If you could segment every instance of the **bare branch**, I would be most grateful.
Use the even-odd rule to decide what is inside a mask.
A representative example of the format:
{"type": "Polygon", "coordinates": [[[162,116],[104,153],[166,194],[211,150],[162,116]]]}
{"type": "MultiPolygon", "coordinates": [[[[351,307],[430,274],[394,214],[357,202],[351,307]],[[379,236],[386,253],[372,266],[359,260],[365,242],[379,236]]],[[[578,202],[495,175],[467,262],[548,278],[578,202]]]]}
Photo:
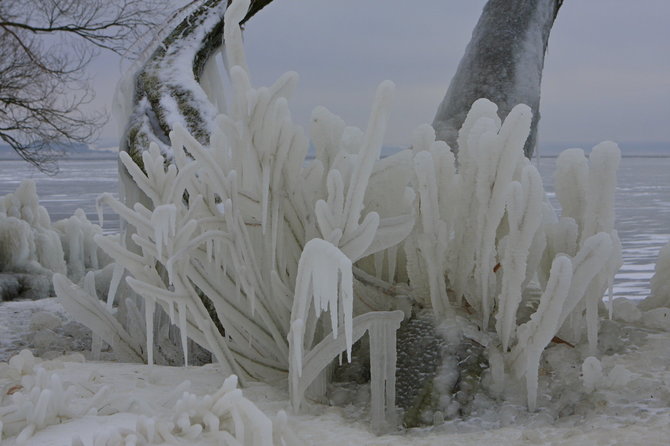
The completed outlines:
{"type": "Polygon", "coordinates": [[[79,143],[90,143],[108,117],[103,113],[83,113],[80,107],[91,102],[94,96],[85,69],[99,50],[108,50],[125,55],[132,43],[152,32],[172,12],[164,3],[157,0],[33,0],[29,2],[17,0],[0,0],[0,48],[2,55],[0,59],[0,139],[13,148],[22,158],[44,170],[53,171],[55,165],[47,163],[59,154],[54,148],[79,143]]]}

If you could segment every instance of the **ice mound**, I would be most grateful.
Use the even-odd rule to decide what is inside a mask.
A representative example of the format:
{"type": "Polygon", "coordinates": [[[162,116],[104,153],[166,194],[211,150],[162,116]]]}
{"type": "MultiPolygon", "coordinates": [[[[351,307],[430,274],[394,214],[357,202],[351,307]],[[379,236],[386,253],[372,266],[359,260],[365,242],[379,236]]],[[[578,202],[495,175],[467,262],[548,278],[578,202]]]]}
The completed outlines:
{"type": "Polygon", "coordinates": [[[0,300],[11,300],[17,298],[35,299],[52,295],[51,276],[55,273],[66,274],[74,280],[79,281],[87,270],[98,269],[109,263],[109,259],[95,244],[93,240],[94,236],[102,233],[101,228],[88,220],[82,210],[78,209],[73,217],[52,224],[46,209],[39,204],[34,181],[25,179],[15,192],[0,198],[0,300]]]}
{"type": "Polygon", "coordinates": [[[0,402],[0,441],[7,440],[17,445],[32,444],[35,435],[52,426],[62,425],[67,420],[71,426],[83,422],[90,427],[82,429],[65,426],[60,435],[61,439],[69,437],[72,445],[162,444],[233,444],[247,446],[300,445],[301,443],[288,425],[286,414],[280,410],[274,421],[237,388],[237,376],[229,376],[217,390],[202,396],[191,390],[191,381],[184,381],[167,392],[164,380],[173,376],[166,370],[151,371],[142,366],[130,374],[139,378],[135,388],[127,383],[112,391],[110,385],[120,378],[109,371],[107,367],[86,363],[81,354],[71,354],[47,361],[34,357],[30,351],[24,349],[7,363],[0,363],[0,385],[4,391],[0,402]],[[72,368],[85,369],[84,374],[79,374],[72,368]],[[133,421],[118,423],[125,418],[133,421]]]}

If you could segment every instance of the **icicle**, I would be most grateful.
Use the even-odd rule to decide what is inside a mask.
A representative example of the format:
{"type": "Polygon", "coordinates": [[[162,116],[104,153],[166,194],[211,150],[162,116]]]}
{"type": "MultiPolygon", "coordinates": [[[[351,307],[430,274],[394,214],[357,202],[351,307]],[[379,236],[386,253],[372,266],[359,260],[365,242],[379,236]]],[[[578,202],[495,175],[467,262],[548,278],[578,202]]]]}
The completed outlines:
{"type": "Polygon", "coordinates": [[[246,287],[245,292],[249,301],[251,314],[253,318],[256,308],[256,296],[255,287],[251,286],[247,288],[246,287]]]}
{"type": "Polygon", "coordinates": [[[282,247],[281,240],[278,245],[279,234],[280,230],[280,221],[282,222],[281,226],[283,229],[283,220],[284,219],[280,220],[280,211],[279,200],[273,200],[272,205],[272,222],[271,245],[271,259],[270,263],[272,272],[277,269],[277,257],[283,257],[282,247]]]}
{"type": "Polygon", "coordinates": [[[98,223],[100,227],[103,227],[103,213],[102,202],[101,200],[102,196],[99,196],[96,200],[96,208],[98,219],[98,223]]]}
{"type": "Polygon", "coordinates": [[[383,81],[377,89],[375,99],[365,135],[364,151],[352,174],[352,179],[347,192],[344,214],[347,218],[345,234],[358,227],[363,205],[363,201],[369,178],[375,162],[379,157],[383,141],[383,136],[387,122],[396,85],[389,81],[383,81]]]}
{"type": "Polygon", "coordinates": [[[271,169],[269,165],[262,166],[262,194],[261,211],[262,215],[261,219],[262,233],[265,234],[267,225],[268,206],[270,191],[270,173],[271,169]]]}
{"type": "Polygon", "coordinates": [[[176,324],[175,315],[175,307],[173,302],[171,301],[169,301],[168,308],[168,313],[170,321],[173,325],[176,324]]]}
{"type": "Polygon", "coordinates": [[[207,260],[210,264],[211,263],[213,262],[214,258],[213,240],[211,239],[206,241],[205,246],[206,244],[206,252],[207,260]]]}
{"type": "Polygon", "coordinates": [[[397,259],[398,245],[388,248],[387,253],[387,281],[395,284],[396,267],[397,259]]]}
{"type": "MultiPolygon", "coordinates": [[[[83,286],[83,290],[90,296],[94,299],[97,299],[97,295],[95,281],[95,276],[93,271],[89,271],[84,278],[83,286]]],[[[94,332],[92,332],[91,345],[91,353],[94,360],[100,360],[103,343],[102,338],[94,332]]]]}
{"type": "Polygon", "coordinates": [[[540,305],[529,321],[518,328],[518,342],[512,352],[515,370],[518,377],[524,375],[526,380],[528,406],[530,411],[534,411],[536,406],[539,362],[544,349],[555,335],[563,322],[562,314],[565,310],[565,305],[569,295],[572,291],[573,267],[571,260],[566,256],[557,256],[553,262],[548,283],[546,288],[540,299],[540,305]]]}
{"type": "Polygon", "coordinates": [[[154,324],[155,300],[150,297],[144,297],[145,309],[145,324],[147,343],[147,364],[153,365],[154,361],[153,353],[154,335],[154,324]]]}
{"type": "Polygon", "coordinates": [[[154,240],[156,247],[158,260],[162,258],[162,250],[164,245],[168,246],[170,242],[170,237],[174,237],[175,233],[177,210],[175,204],[166,204],[156,207],[151,216],[151,224],[154,229],[154,240]]]}
{"type": "Polygon", "coordinates": [[[179,322],[179,326],[182,348],[184,359],[184,366],[188,366],[188,352],[187,313],[186,315],[187,308],[186,304],[180,301],[177,305],[178,305],[179,322]]]}
{"type": "Polygon", "coordinates": [[[123,276],[124,271],[124,267],[119,263],[115,263],[113,269],[112,278],[110,282],[107,298],[107,309],[111,312],[113,308],[114,300],[121,280],[123,276]]]}
{"type": "Polygon", "coordinates": [[[381,251],[374,254],[373,253],[374,263],[374,267],[375,275],[378,279],[382,279],[383,270],[384,252],[385,251],[381,251]]]}

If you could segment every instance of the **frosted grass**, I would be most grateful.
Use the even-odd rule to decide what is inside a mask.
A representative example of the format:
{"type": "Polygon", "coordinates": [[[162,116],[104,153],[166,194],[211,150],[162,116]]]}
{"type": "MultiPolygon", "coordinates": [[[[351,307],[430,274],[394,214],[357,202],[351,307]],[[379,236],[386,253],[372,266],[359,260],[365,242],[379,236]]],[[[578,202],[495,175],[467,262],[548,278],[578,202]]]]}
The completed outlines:
{"type": "MultiPolygon", "coordinates": [[[[649,279],[653,274],[656,258],[661,247],[670,241],[670,157],[623,157],[619,170],[616,197],[616,225],[623,247],[624,265],[616,276],[614,297],[645,298],[649,292],[649,279]]],[[[36,181],[41,204],[47,208],[53,221],[71,216],[76,208],[81,207],[91,221],[97,222],[95,199],[101,193],[110,192],[116,197],[118,188],[117,162],[113,160],[84,161],[74,160],[60,163],[60,173],[52,177],[40,173],[23,161],[0,161],[0,196],[14,191],[23,179],[31,178],[36,181]]],[[[557,206],[553,188],[553,175],[556,158],[541,158],[539,169],[553,205],[557,206]]],[[[109,234],[119,230],[119,216],[105,206],[104,231],[109,234]]]]}

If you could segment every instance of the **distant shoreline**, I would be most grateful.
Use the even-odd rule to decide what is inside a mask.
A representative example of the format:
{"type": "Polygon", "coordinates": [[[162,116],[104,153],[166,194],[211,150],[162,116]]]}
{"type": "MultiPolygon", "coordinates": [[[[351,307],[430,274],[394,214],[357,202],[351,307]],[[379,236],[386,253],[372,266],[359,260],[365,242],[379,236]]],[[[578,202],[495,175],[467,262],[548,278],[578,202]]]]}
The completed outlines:
{"type": "MultiPolygon", "coordinates": [[[[118,160],[118,153],[112,153],[114,154],[95,156],[97,155],[70,156],[66,157],[58,158],[53,161],[57,162],[78,161],[84,161],[107,160],[111,161],[114,160],[118,160]]],[[[23,159],[17,156],[4,156],[0,155],[0,161],[24,161],[23,159]]]]}

